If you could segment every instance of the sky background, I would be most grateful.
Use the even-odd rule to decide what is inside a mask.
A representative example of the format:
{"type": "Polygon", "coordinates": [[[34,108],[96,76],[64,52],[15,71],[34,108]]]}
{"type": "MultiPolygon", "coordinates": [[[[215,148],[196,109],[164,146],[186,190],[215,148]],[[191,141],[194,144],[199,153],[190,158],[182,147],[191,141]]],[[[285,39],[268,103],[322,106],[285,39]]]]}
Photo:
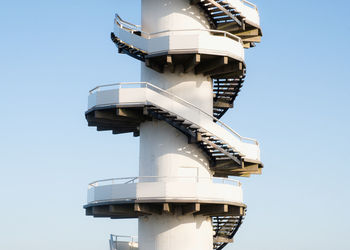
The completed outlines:
{"type": "MultiPolygon", "coordinates": [[[[98,132],[88,127],[84,115],[87,104],[88,90],[100,84],[128,81],[139,81],[140,63],[125,55],[119,55],[109,36],[112,30],[114,13],[118,12],[125,20],[140,24],[140,0],[119,1],[115,0],[53,0],[47,1],[1,0],[0,29],[0,82],[1,86],[0,147],[0,250],[107,250],[109,234],[137,235],[137,224],[135,220],[94,219],[84,215],[83,206],[86,200],[87,184],[95,180],[113,177],[137,176],[138,170],[138,139],[129,134],[114,136],[108,132],[98,132]]],[[[309,250],[350,249],[349,183],[350,169],[349,159],[350,125],[349,49],[348,44],[350,38],[349,1],[301,0],[290,1],[254,0],[259,8],[264,35],[261,45],[246,51],[247,78],[233,110],[227,113],[223,120],[242,135],[257,138],[261,145],[261,153],[265,168],[262,175],[242,180],[249,212],[233,243],[224,249],[231,250],[309,250]]]]}

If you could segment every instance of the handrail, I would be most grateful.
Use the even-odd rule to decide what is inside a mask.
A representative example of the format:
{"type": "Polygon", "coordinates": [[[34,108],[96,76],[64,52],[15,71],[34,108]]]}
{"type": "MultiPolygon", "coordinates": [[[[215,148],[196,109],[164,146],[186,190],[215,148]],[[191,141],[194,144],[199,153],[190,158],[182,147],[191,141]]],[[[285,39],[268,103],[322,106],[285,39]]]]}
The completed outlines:
{"type": "Polygon", "coordinates": [[[189,176],[191,177],[186,176],[182,177],[183,176],[176,176],[172,177],[166,176],[142,176],[138,177],[132,177],[114,178],[104,179],[92,182],[88,185],[89,189],[94,188],[100,186],[119,184],[121,185],[128,184],[132,184],[146,182],[159,182],[172,180],[177,181],[184,181],[182,180],[190,181],[192,180],[193,182],[198,183],[208,181],[212,181],[213,183],[224,184],[229,184],[229,185],[241,187],[242,185],[240,181],[232,179],[227,178],[211,177],[207,177],[189,176]],[[110,183],[108,184],[102,185],[100,184],[105,184],[103,183],[110,183]]]}
{"type": "Polygon", "coordinates": [[[116,235],[112,234],[111,233],[109,242],[110,244],[110,250],[118,250],[118,245],[117,247],[118,242],[118,238],[123,238],[127,239],[127,243],[128,242],[130,247],[137,248],[138,246],[138,237],[136,236],[132,236],[116,235]]]}
{"type": "Polygon", "coordinates": [[[246,4],[247,5],[251,6],[252,7],[256,10],[258,10],[257,6],[254,4],[246,0],[240,0],[241,2],[246,4]]]}
{"type": "Polygon", "coordinates": [[[258,141],[255,139],[250,138],[241,136],[240,134],[235,131],[226,124],[210,114],[202,110],[196,106],[189,102],[171,93],[152,84],[147,82],[131,82],[127,83],[120,83],[101,85],[96,87],[89,91],[90,95],[91,94],[95,91],[99,90],[101,88],[115,86],[119,86],[120,88],[124,85],[136,85],[144,86],[147,88],[148,86],[154,89],[159,92],[161,92],[189,106],[190,106],[195,109],[207,116],[221,126],[229,131],[237,137],[238,137],[240,141],[244,142],[244,141],[252,143],[259,145],[258,141]]]}
{"type": "Polygon", "coordinates": [[[136,28],[141,28],[141,25],[137,25],[124,20],[116,13],[115,16],[116,19],[120,21],[120,22],[124,24],[129,25],[136,28]]]}
{"type": "Polygon", "coordinates": [[[227,8],[222,5],[222,2],[219,3],[218,1],[214,0],[207,0],[208,2],[217,8],[221,11],[226,15],[232,19],[240,26],[243,26],[242,21],[239,20],[236,16],[231,13],[231,11],[227,9],[227,8]]]}
{"type": "Polygon", "coordinates": [[[110,237],[111,235],[111,239],[118,238],[126,238],[131,240],[131,242],[137,242],[138,237],[136,236],[119,235],[117,235],[111,234],[110,237]]]}
{"type": "Polygon", "coordinates": [[[91,94],[96,91],[97,91],[101,88],[116,86],[129,85],[143,85],[148,83],[146,82],[120,82],[122,83],[117,83],[109,84],[99,85],[94,88],[90,90],[89,91],[90,95],[91,94]]]}
{"type": "Polygon", "coordinates": [[[141,30],[141,26],[132,24],[121,19],[119,15],[117,14],[116,13],[115,23],[121,28],[125,30],[124,27],[123,23],[127,25],[124,26],[132,26],[130,27],[125,27],[131,31],[131,33],[139,32],[144,35],[146,39],[151,39],[153,36],[158,35],[165,33],[190,32],[197,31],[201,31],[208,32],[216,34],[223,34],[224,36],[236,41],[242,43],[242,39],[239,37],[229,32],[220,30],[208,29],[193,29],[173,30],[165,30],[157,32],[152,33],[148,33],[141,30]]]}

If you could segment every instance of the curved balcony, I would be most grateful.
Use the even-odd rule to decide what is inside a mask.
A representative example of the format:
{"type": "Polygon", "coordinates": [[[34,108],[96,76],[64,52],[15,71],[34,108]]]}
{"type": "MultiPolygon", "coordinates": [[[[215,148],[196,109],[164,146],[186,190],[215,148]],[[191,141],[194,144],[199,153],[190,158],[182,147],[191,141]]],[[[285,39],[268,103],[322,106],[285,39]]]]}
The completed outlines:
{"type": "Polygon", "coordinates": [[[119,178],[97,181],[89,184],[87,205],[106,204],[115,204],[133,202],[157,203],[166,202],[197,203],[210,203],[243,205],[243,197],[241,183],[235,180],[224,178],[181,177],[131,177],[129,178],[119,178]]]}
{"type": "Polygon", "coordinates": [[[104,85],[96,88],[90,91],[88,109],[86,115],[90,126],[97,126],[98,130],[110,130],[120,133],[132,132],[137,133],[138,126],[142,121],[146,120],[145,115],[149,115],[156,119],[164,120],[182,132],[199,145],[212,160],[213,164],[211,167],[217,176],[245,176],[251,174],[260,174],[262,165],[260,161],[260,151],[258,142],[253,139],[243,137],[219,120],[190,103],[172,94],[149,83],[118,83],[120,84],[104,85]],[[123,117],[118,117],[118,112],[122,109],[124,113],[123,117]]]}
{"type": "Polygon", "coordinates": [[[140,177],[109,179],[96,182],[90,184],[88,192],[88,202],[84,207],[86,210],[86,214],[96,217],[108,217],[117,219],[122,218],[137,218],[141,216],[156,214],[170,213],[174,214],[180,211],[184,215],[190,214],[217,217],[223,216],[236,217],[241,217],[245,215],[245,205],[243,204],[242,189],[240,182],[225,178],[178,177],[140,177]]]}
{"type": "MultiPolygon", "coordinates": [[[[161,59],[167,55],[183,55],[190,58],[178,58],[174,57],[172,63],[179,65],[183,65],[186,72],[187,63],[192,61],[191,55],[203,55],[202,60],[195,65],[197,67],[202,64],[201,68],[209,67],[208,72],[218,68],[211,68],[213,65],[213,60],[216,60],[214,65],[223,67],[226,66],[226,70],[223,70],[224,74],[234,71],[240,70],[240,75],[244,74],[242,65],[237,67],[239,63],[244,63],[244,50],[241,38],[225,31],[204,29],[167,30],[154,33],[147,33],[142,31],[141,27],[122,20],[117,14],[116,16],[114,30],[112,34],[112,39],[117,45],[120,51],[128,54],[140,60],[151,60],[150,64],[167,64],[167,60],[161,59]],[[227,71],[227,65],[232,65],[232,70],[227,71]],[[205,65],[210,64],[210,66],[205,65]]],[[[153,67],[156,71],[158,67],[153,67]]],[[[203,73],[206,71],[202,71],[198,73],[203,73]]],[[[217,74],[215,70],[213,74],[217,74]]],[[[161,68],[163,65],[159,65],[161,68]]]]}
{"type": "MultiPolygon", "coordinates": [[[[240,38],[224,31],[210,30],[194,30],[168,31],[149,34],[142,31],[141,26],[135,25],[123,20],[116,14],[115,25],[116,32],[112,34],[112,39],[118,48],[119,52],[127,54],[141,61],[145,61],[145,65],[162,74],[165,68],[173,72],[180,67],[186,73],[192,71],[196,74],[203,74],[212,78],[214,86],[214,116],[219,119],[226,113],[228,109],[233,108],[233,104],[241,89],[245,75],[244,52],[240,38]],[[207,48],[211,47],[209,55],[200,53],[208,53],[208,50],[189,49],[189,47],[198,48],[199,44],[192,46],[191,43],[196,43],[201,40],[206,43],[211,42],[206,38],[208,35],[214,39],[224,39],[230,49],[225,49],[221,43],[211,44],[207,48]],[[169,45],[164,51],[161,46],[154,48],[160,53],[152,54],[147,45],[152,37],[157,41],[169,45]],[[223,51],[234,51],[236,54],[227,57],[223,51]],[[191,33],[192,31],[202,39],[193,38],[191,33]],[[181,45],[187,47],[179,50],[174,48],[181,45]],[[174,50],[168,51],[171,46],[174,50]],[[179,54],[175,53],[182,52],[179,54]]],[[[158,46],[155,42],[154,46],[158,46]]]]}

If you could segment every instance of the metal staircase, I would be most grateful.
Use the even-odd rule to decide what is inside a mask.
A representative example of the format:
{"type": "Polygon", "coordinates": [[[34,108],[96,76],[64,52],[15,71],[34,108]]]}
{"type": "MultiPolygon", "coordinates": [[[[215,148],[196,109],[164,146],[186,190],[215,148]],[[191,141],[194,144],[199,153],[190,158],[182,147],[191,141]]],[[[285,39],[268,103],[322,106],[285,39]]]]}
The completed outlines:
{"type": "Polygon", "coordinates": [[[244,216],[219,216],[215,217],[212,217],[213,226],[214,234],[214,240],[213,249],[216,250],[220,250],[224,248],[227,244],[233,242],[233,238],[237,232],[243,222],[244,218],[244,216]]]}
{"type": "Polygon", "coordinates": [[[261,163],[246,159],[234,148],[218,137],[190,121],[183,118],[178,115],[165,110],[154,104],[139,108],[134,108],[125,113],[122,109],[117,109],[114,107],[104,107],[103,110],[91,110],[86,113],[86,117],[90,126],[96,126],[98,131],[105,131],[109,130],[116,134],[133,132],[135,136],[139,136],[139,124],[143,121],[153,119],[164,121],[187,136],[189,143],[195,143],[204,151],[210,160],[210,167],[214,172],[216,177],[239,176],[250,176],[248,175],[259,173],[262,166],[261,163]]]}
{"type": "MultiPolygon", "coordinates": [[[[228,1],[224,0],[190,0],[191,5],[196,5],[202,10],[210,25],[212,29],[222,30],[230,32],[242,38],[244,43],[244,47],[247,48],[255,47],[255,43],[261,41],[262,33],[260,26],[258,24],[251,22],[244,17],[243,17],[241,12],[228,1]]],[[[240,2],[253,8],[257,10],[255,5],[245,0],[237,0],[240,2]]]]}
{"type": "MultiPolygon", "coordinates": [[[[233,108],[233,104],[235,100],[239,93],[244,81],[245,73],[244,75],[245,70],[243,68],[243,73],[235,78],[217,78],[216,76],[212,77],[213,87],[213,116],[219,119],[227,112],[229,108],[233,108]]],[[[118,49],[119,53],[127,54],[128,55],[143,62],[146,61],[147,56],[147,52],[143,51],[132,46],[122,41],[111,32],[111,39],[116,45],[118,49]]],[[[136,31],[132,33],[135,34],[136,31]]]]}
{"type": "Polygon", "coordinates": [[[219,119],[226,113],[229,108],[233,108],[233,105],[235,100],[238,95],[243,84],[244,80],[243,78],[221,79],[215,79],[214,77],[213,82],[213,90],[214,94],[213,107],[213,115],[218,119],[219,119]]]}
{"type": "MultiPolygon", "coordinates": [[[[118,53],[121,53],[126,54],[136,59],[144,62],[145,61],[145,57],[147,54],[146,52],[134,47],[135,46],[133,46],[122,41],[117,37],[116,37],[114,33],[112,31],[111,35],[111,39],[115,44],[118,49],[118,53]]],[[[140,34],[135,30],[131,30],[132,33],[135,34],[140,34]]]]}
{"type": "Polygon", "coordinates": [[[201,149],[207,154],[210,159],[212,169],[220,170],[220,167],[216,166],[218,162],[229,161],[232,169],[240,169],[242,166],[242,156],[234,148],[212,134],[208,132],[194,124],[189,121],[187,121],[175,114],[172,114],[157,107],[148,107],[147,111],[149,115],[156,119],[165,121],[169,124],[185,134],[188,138],[189,142],[198,144],[201,149]]]}
{"type": "Polygon", "coordinates": [[[193,5],[197,4],[204,12],[212,28],[217,29],[220,24],[231,23],[235,27],[244,29],[244,21],[241,16],[240,16],[238,11],[225,1],[221,0],[190,0],[191,4],[193,5]]]}

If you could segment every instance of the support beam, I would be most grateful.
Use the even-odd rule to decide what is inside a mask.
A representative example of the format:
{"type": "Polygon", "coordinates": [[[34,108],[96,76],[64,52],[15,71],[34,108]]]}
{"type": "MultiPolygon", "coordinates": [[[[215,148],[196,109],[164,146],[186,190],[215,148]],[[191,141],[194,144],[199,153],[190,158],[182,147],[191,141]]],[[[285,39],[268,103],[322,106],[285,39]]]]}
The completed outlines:
{"type": "Polygon", "coordinates": [[[97,207],[92,207],[92,215],[95,217],[107,217],[109,213],[109,209],[108,206],[95,206],[97,207]]]}
{"type": "Polygon", "coordinates": [[[169,69],[170,72],[173,73],[175,72],[175,63],[174,65],[172,55],[167,55],[166,58],[166,64],[169,69]]]}
{"type": "Polygon", "coordinates": [[[159,205],[153,204],[143,204],[138,203],[134,204],[134,211],[141,214],[145,215],[160,214],[158,215],[162,214],[162,210],[159,205]]]}
{"type": "Polygon", "coordinates": [[[217,236],[215,237],[214,238],[214,243],[233,243],[233,239],[231,239],[224,237],[217,236]]]}
{"type": "Polygon", "coordinates": [[[183,215],[187,215],[196,213],[200,211],[200,205],[199,203],[196,203],[192,204],[184,205],[182,208],[182,213],[183,215]]]}
{"type": "Polygon", "coordinates": [[[229,206],[228,209],[228,213],[232,216],[244,216],[245,214],[245,208],[243,207],[233,206],[229,206]]]}
{"type": "Polygon", "coordinates": [[[174,214],[174,208],[172,204],[167,203],[163,203],[163,207],[162,209],[163,213],[167,213],[174,214]]]}
{"type": "Polygon", "coordinates": [[[252,43],[255,42],[260,43],[261,41],[261,36],[258,36],[254,37],[242,38],[243,43],[244,42],[248,42],[252,43]]]}
{"type": "Polygon", "coordinates": [[[212,70],[204,72],[204,75],[216,76],[219,75],[231,74],[235,72],[242,72],[243,70],[243,63],[241,62],[235,62],[228,64],[214,70],[212,70]]]}
{"type": "Polygon", "coordinates": [[[259,36],[260,34],[259,30],[257,29],[251,29],[253,30],[248,30],[236,33],[234,34],[237,36],[242,37],[240,38],[245,38],[259,36]]]}
{"type": "Polygon", "coordinates": [[[200,54],[196,54],[192,56],[188,61],[184,63],[184,73],[188,73],[193,70],[196,66],[197,65],[201,62],[201,58],[200,54]]]}
{"type": "Polygon", "coordinates": [[[116,111],[116,115],[122,117],[130,118],[136,120],[141,121],[142,117],[142,114],[140,109],[133,109],[121,108],[117,108],[116,111]]]}
{"type": "Polygon", "coordinates": [[[195,213],[196,215],[213,216],[220,215],[224,215],[228,213],[229,211],[229,206],[226,204],[215,204],[217,205],[212,205],[202,206],[199,212],[195,213]]]}
{"type": "Polygon", "coordinates": [[[233,104],[228,102],[219,101],[215,101],[213,104],[214,107],[217,108],[233,108],[233,104]]]}
{"type": "Polygon", "coordinates": [[[132,205],[110,205],[109,208],[109,212],[112,214],[119,214],[126,215],[135,214],[133,210],[132,205]]]}
{"type": "Polygon", "coordinates": [[[229,61],[227,56],[223,56],[225,57],[220,57],[213,60],[209,61],[205,63],[203,62],[196,67],[195,69],[195,73],[198,74],[199,74],[217,69],[223,66],[228,64],[228,60],[229,61]]]}

